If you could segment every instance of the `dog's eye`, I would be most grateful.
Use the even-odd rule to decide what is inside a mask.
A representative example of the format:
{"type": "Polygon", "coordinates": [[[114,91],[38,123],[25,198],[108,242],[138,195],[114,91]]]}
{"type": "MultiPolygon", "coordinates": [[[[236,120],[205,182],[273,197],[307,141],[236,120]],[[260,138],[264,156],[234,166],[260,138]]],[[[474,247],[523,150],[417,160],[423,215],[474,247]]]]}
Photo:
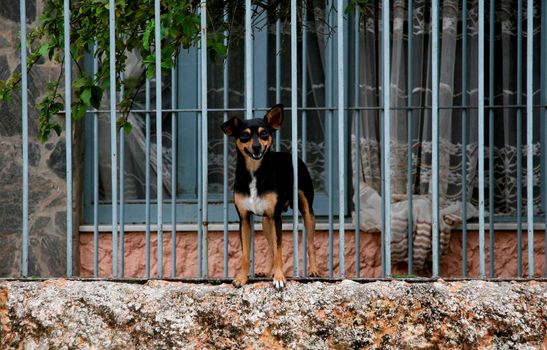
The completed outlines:
{"type": "Polygon", "coordinates": [[[269,136],[268,132],[267,131],[263,131],[260,133],[260,137],[264,140],[268,140],[269,136]]]}
{"type": "Polygon", "coordinates": [[[241,142],[245,143],[249,141],[251,136],[250,135],[248,132],[244,132],[240,137],[241,142]]]}

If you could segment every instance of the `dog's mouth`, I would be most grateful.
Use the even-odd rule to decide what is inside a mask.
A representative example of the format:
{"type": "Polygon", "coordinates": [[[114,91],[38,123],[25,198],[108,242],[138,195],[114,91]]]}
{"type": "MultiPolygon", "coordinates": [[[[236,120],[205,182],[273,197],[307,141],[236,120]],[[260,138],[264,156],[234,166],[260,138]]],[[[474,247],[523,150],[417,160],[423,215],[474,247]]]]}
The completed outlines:
{"type": "Polygon", "coordinates": [[[257,153],[252,152],[245,148],[246,153],[253,159],[256,160],[261,160],[263,157],[266,151],[266,149],[263,150],[257,153]]]}

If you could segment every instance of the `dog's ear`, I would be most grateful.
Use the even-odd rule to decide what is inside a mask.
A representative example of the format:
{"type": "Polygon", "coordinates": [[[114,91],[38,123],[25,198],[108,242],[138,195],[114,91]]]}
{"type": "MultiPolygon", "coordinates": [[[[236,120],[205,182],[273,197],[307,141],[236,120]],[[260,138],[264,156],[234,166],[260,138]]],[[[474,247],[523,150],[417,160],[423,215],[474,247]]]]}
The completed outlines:
{"type": "Polygon", "coordinates": [[[233,117],[221,125],[221,128],[224,133],[228,136],[234,136],[238,135],[242,124],[242,121],[237,117],[233,117]]]}
{"type": "Polygon", "coordinates": [[[273,130],[277,130],[281,127],[283,120],[283,111],[284,107],[282,104],[278,104],[274,106],[273,106],[266,114],[264,118],[265,123],[270,126],[273,130]]]}

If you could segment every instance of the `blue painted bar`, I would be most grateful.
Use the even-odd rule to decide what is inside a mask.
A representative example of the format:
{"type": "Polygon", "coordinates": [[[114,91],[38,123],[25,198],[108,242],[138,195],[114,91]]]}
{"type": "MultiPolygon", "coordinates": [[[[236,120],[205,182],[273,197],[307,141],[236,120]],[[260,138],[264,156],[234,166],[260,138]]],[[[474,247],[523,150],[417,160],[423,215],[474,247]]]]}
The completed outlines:
{"type": "MultiPolygon", "coordinates": [[[[355,173],[354,177],[355,209],[355,252],[356,270],[355,274],[356,278],[360,278],[361,253],[360,250],[361,243],[360,228],[361,224],[360,219],[360,188],[361,172],[360,168],[361,158],[360,140],[361,136],[360,131],[360,112],[356,109],[353,113],[355,124],[355,173]]],[[[359,107],[360,79],[359,77],[360,73],[360,8],[356,7],[354,14],[354,106],[359,107]]]]}
{"type": "Polygon", "coordinates": [[[486,276],[485,269],[485,193],[484,189],[485,185],[484,152],[484,70],[484,15],[485,11],[484,6],[484,2],[479,1],[479,16],[478,20],[479,26],[478,51],[478,68],[479,72],[478,79],[478,152],[479,173],[478,175],[479,183],[479,253],[480,277],[484,278],[486,276]]]}
{"type": "Polygon", "coordinates": [[[382,154],[384,161],[384,176],[383,180],[384,184],[384,218],[385,222],[384,229],[384,266],[385,277],[391,277],[391,168],[390,164],[391,140],[390,133],[391,115],[390,110],[391,106],[390,87],[390,29],[390,2],[387,0],[382,0],[382,24],[383,28],[382,43],[382,60],[383,70],[382,74],[383,90],[383,126],[382,131],[383,135],[382,154]]]}
{"type": "Polygon", "coordinates": [[[344,254],[345,250],[345,199],[345,138],[345,96],[344,75],[345,71],[344,56],[344,18],[344,0],[337,0],[337,45],[338,87],[338,140],[339,184],[339,275],[342,279],[345,275],[345,258],[344,254]]]}
{"type": "MultiPolygon", "coordinates": [[[[297,13],[296,0],[291,0],[291,137],[291,147],[293,170],[293,179],[298,179],[298,145],[297,141],[298,131],[298,113],[297,108],[298,104],[297,91],[298,86],[297,81],[298,76],[297,71],[297,13]]],[[[298,181],[293,181],[293,266],[293,274],[295,277],[299,277],[298,222],[298,181]]]]}
{"type": "MultiPolygon", "coordinates": [[[[328,277],[332,279],[334,272],[334,249],[333,242],[334,238],[333,223],[333,149],[333,127],[332,123],[333,115],[333,81],[333,54],[334,48],[333,37],[331,36],[327,38],[326,59],[326,85],[325,89],[327,109],[325,114],[326,120],[326,133],[325,137],[327,145],[327,158],[325,162],[327,165],[327,182],[328,204],[329,241],[329,268],[328,277]]],[[[330,10],[327,21],[329,25],[333,26],[332,12],[330,10]]],[[[333,5],[332,0],[328,0],[327,5],[327,12],[333,5]]]]}
{"type": "Polygon", "coordinates": [[[464,108],[462,111],[462,178],[462,250],[462,273],[465,278],[467,275],[467,196],[467,155],[468,133],[468,116],[466,107],[468,103],[467,82],[467,18],[468,12],[466,0],[462,2],[462,84],[462,105],[464,108]]]}
{"type": "Polygon", "coordinates": [[[23,177],[22,186],[22,194],[23,198],[22,211],[22,246],[21,277],[28,277],[28,258],[29,236],[29,187],[28,146],[28,87],[27,60],[27,43],[26,38],[27,34],[26,23],[26,0],[20,0],[20,26],[21,30],[20,34],[21,50],[21,107],[22,129],[22,146],[23,166],[22,173],[23,177]]]}
{"type": "MultiPolygon", "coordinates": [[[[407,231],[407,240],[408,268],[407,266],[408,275],[413,275],[413,231],[414,227],[413,222],[413,178],[412,174],[413,168],[413,154],[412,150],[413,142],[413,110],[409,109],[407,112],[407,198],[408,202],[407,231]]],[[[407,49],[407,105],[408,107],[412,106],[413,81],[412,77],[413,69],[412,65],[413,45],[413,0],[409,0],[407,6],[407,30],[408,34],[407,49]]]]}
{"type": "MultiPolygon", "coordinates": [[[[171,146],[172,150],[171,181],[171,277],[175,278],[177,274],[176,267],[176,259],[177,255],[176,242],[177,230],[176,226],[177,220],[176,199],[177,195],[177,177],[176,173],[177,169],[177,124],[178,113],[174,112],[171,115],[171,122],[172,142],[171,146]]],[[[176,70],[174,65],[171,69],[171,104],[172,108],[176,108],[177,85],[176,82],[176,70]]],[[[176,62],[175,57],[173,57],[174,64],[176,62]]]]}
{"type": "MultiPolygon", "coordinates": [[[[223,259],[223,274],[226,279],[228,276],[228,245],[229,241],[228,226],[228,152],[228,137],[224,133],[223,138],[223,175],[224,173],[223,182],[223,238],[224,242],[223,259]]],[[[229,95],[229,56],[227,56],[224,62],[223,79],[223,107],[226,111],[228,109],[229,95]]],[[[225,36],[224,43],[225,47],[229,44],[227,39],[228,33],[226,30],[224,34],[225,36]]],[[[223,113],[223,122],[228,121],[228,114],[225,110],[223,113]]],[[[226,11],[224,17],[224,21],[227,22],[228,18],[226,11]]]]}
{"type": "MultiPolygon", "coordinates": [[[[125,239],[125,133],[122,127],[119,131],[120,173],[120,191],[119,218],[120,222],[119,225],[120,229],[119,242],[120,249],[119,262],[120,265],[119,270],[119,277],[124,279],[125,247],[124,243],[125,239]]],[[[124,78],[125,76],[122,70],[120,73],[120,100],[124,99],[123,98],[124,92],[124,78]]]]}
{"type": "Polygon", "coordinates": [[[160,15],[160,0],[154,0],[155,8],[154,12],[155,18],[155,68],[156,90],[156,131],[157,183],[157,270],[157,278],[163,278],[163,168],[162,125],[162,97],[161,58],[161,37],[160,32],[161,28],[160,15]]]}
{"type": "MultiPolygon", "coordinates": [[[[494,215],[495,211],[494,192],[494,130],[494,111],[491,107],[489,110],[489,276],[494,278],[494,264],[495,260],[494,241],[494,237],[495,233],[494,228],[494,215]]],[[[490,0],[489,39],[489,103],[490,107],[494,105],[494,25],[495,0],[490,0]]]]}
{"type": "Polygon", "coordinates": [[[252,35],[251,0],[245,0],[245,100],[246,110],[245,108],[246,116],[245,114],[246,119],[253,119],[253,113],[252,109],[253,103],[253,85],[252,81],[253,77],[253,63],[252,56],[253,58],[252,43],[252,35]]]}
{"type": "Polygon", "coordinates": [[[119,131],[119,145],[120,163],[119,167],[120,171],[120,175],[119,214],[119,245],[120,249],[119,256],[119,277],[124,278],[124,260],[125,244],[124,245],[125,230],[125,181],[124,177],[125,173],[125,138],[123,127],[119,131]]]}
{"type": "MultiPolygon", "coordinates": [[[[99,249],[99,227],[98,229],[99,221],[99,167],[99,131],[98,124],[100,115],[98,114],[96,109],[94,109],[93,118],[93,222],[94,226],[93,241],[93,277],[99,277],[98,251],[99,249]]],[[[98,71],[97,48],[98,46],[95,42],[93,52],[93,77],[95,77],[98,71]]]]}
{"type": "MultiPolygon", "coordinates": [[[[543,133],[543,152],[542,154],[544,161],[543,179],[546,177],[547,165],[547,6],[543,1],[541,20],[541,48],[540,46],[541,54],[541,69],[540,67],[541,81],[540,85],[541,89],[541,100],[544,106],[540,111],[541,119],[543,122],[543,128],[541,129],[543,133]]],[[[544,277],[547,277],[547,185],[544,181],[543,192],[544,226],[544,260],[545,258],[544,267],[544,277]]]]}
{"type": "MultiPolygon", "coordinates": [[[[308,42],[307,3],[305,0],[301,0],[302,8],[302,53],[301,57],[302,73],[302,159],[304,163],[307,163],[307,87],[307,52],[308,42]]],[[[307,270],[308,265],[307,258],[307,247],[308,243],[307,238],[307,231],[305,225],[303,225],[302,234],[302,273],[305,278],[308,275],[307,270]]]]}
{"type": "Polygon", "coordinates": [[[526,115],[527,135],[527,220],[528,254],[528,278],[534,277],[534,226],[533,181],[533,136],[534,132],[533,125],[533,80],[534,74],[533,69],[534,65],[533,44],[534,33],[533,29],[533,17],[534,13],[532,0],[528,0],[527,5],[527,77],[526,81],[527,85],[527,111],[526,115]]]}
{"type": "MultiPolygon", "coordinates": [[[[281,102],[281,22],[278,18],[276,22],[275,33],[275,78],[276,104],[281,102]]],[[[279,130],[276,134],[275,151],[278,152],[280,151],[281,143],[281,134],[279,130]]]]}
{"type": "Polygon", "coordinates": [[[67,277],[72,277],[73,273],[73,223],[72,219],[73,211],[73,186],[72,163],[72,115],[71,111],[72,91],[72,70],[70,47],[70,0],[64,0],[64,9],[63,13],[64,27],[64,35],[65,85],[65,92],[70,92],[65,94],[65,124],[66,146],[66,171],[67,201],[67,225],[66,229],[67,247],[66,249],[67,277]]]}
{"type": "Polygon", "coordinates": [[[202,124],[201,131],[202,151],[201,155],[202,179],[202,223],[202,247],[203,251],[202,256],[202,277],[208,277],[208,140],[208,113],[207,109],[208,105],[207,92],[208,87],[207,80],[207,29],[206,25],[207,1],[203,0],[201,3],[201,9],[200,13],[201,21],[201,38],[200,38],[202,50],[201,51],[201,96],[201,114],[202,124]]]}
{"type": "MultiPolygon", "coordinates": [[[[201,278],[203,274],[203,259],[202,255],[204,250],[202,246],[203,240],[203,227],[202,223],[203,217],[202,211],[203,207],[203,203],[202,178],[203,180],[202,171],[202,167],[198,165],[197,174],[197,207],[198,251],[198,273],[197,277],[201,278]]],[[[202,82],[201,79],[197,79],[197,100],[197,104],[199,108],[197,111],[198,142],[197,147],[197,163],[201,163],[201,155],[203,151],[203,144],[199,141],[202,134],[201,130],[202,126],[201,109],[201,100],[202,96],[201,91],[201,86],[202,82]]],[[[197,64],[197,76],[201,78],[201,64],[197,64]]],[[[197,54],[199,56],[202,49],[200,42],[197,54]]],[[[196,55],[196,63],[198,59],[196,55]]]]}
{"type": "Polygon", "coordinates": [[[440,257],[439,250],[439,175],[439,108],[439,99],[439,0],[433,0],[431,9],[432,23],[432,91],[432,156],[431,165],[432,223],[432,277],[435,278],[439,276],[439,261],[440,257]]]}
{"type": "MultiPolygon", "coordinates": [[[[522,189],[522,109],[519,107],[517,110],[517,191],[517,269],[518,278],[523,276],[522,267],[522,189]]],[[[517,105],[522,105],[522,20],[523,16],[522,11],[522,0],[518,0],[517,7],[517,98],[517,105]]]]}
{"type": "MultiPolygon", "coordinates": [[[[245,115],[246,119],[253,119],[253,56],[252,33],[252,17],[251,0],[245,0],[245,115]]],[[[254,276],[254,238],[255,234],[254,225],[254,214],[250,216],[251,231],[250,264],[250,272],[251,276],[254,276]]]]}
{"type": "MultiPolygon", "coordinates": [[[[151,193],[150,189],[151,185],[150,174],[150,151],[151,153],[150,144],[151,132],[150,113],[146,111],[145,118],[145,227],[145,277],[150,279],[150,211],[151,193]]],[[[147,111],[150,110],[150,80],[146,78],[145,87],[145,107],[147,111]]]]}
{"type": "Polygon", "coordinates": [[[109,0],[109,59],[110,65],[109,69],[110,77],[110,123],[111,145],[111,182],[112,210],[112,278],[118,277],[118,243],[117,239],[118,233],[118,211],[117,205],[118,201],[117,172],[117,133],[116,96],[116,73],[115,42],[115,0],[109,0]]]}

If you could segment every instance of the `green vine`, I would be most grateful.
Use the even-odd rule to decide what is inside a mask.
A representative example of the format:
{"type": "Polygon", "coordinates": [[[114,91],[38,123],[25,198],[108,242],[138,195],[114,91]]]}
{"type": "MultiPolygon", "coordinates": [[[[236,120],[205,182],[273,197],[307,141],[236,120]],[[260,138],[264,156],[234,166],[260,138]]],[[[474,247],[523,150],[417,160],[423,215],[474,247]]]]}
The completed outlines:
{"type": "MultiPolygon", "coordinates": [[[[81,119],[90,108],[99,108],[104,94],[109,88],[109,0],[72,0],[70,24],[71,59],[75,67],[73,86],[73,97],[71,105],[74,120],[81,119]],[[94,76],[83,69],[81,63],[86,55],[93,56],[98,62],[98,71],[94,76]]],[[[137,93],[144,85],[146,78],[152,78],[155,73],[155,39],[154,0],[115,0],[116,88],[119,93],[122,84],[120,73],[124,70],[129,53],[138,53],[141,58],[140,63],[143,67],[143,74],[123,80],[124,92],[118,105],[121,112],[117,127],[129,132],[132,128],[127,119],[137,93]]],[[[61,65],[60,73],[56,80],[49,82],[45,94],[37,104],[39,127],[38,137],[43,142],[47,141],[52,131],[59,135],[63,129],[52,117],[66,109],[65,100],[60,90],[64,63],[63,0],[44,0],[44,10],[39,20],[39,25],[29,30],[27,37],[28,61],[26,69],[30,71],[41,59],[53,60],[61,65]]],[[[161,36],[161,65],[162,75],[168,75],[180,50],[197,46],[201,39],[200,0],[161,0],[160,10],[161,36]]],[[[243,25],[243,1],[208,0],[207,5],[207,52],[210,60],[219,61],[226,57],[228,48],[225,44],[225,33],[229,33],[228,42],[241,35],[241,30],[236,30],[237,25],[243,25]]],[[[285,20],[289,18],[290,0],[271,0],[267,2],[252,0],[255,7],[255,18],[261,17],[260,13],[266,11],[269,21],[273,17],[285,20]]],[[[21,79],[21,73],[14,73],[9,79],[0,82],[0,103],[10,101],[21,79]]],[[[352,0],[349,5],[353,7],[363,4],[365,0],[352,0]]],[[[298,2],[300,6],[312,6],[307,3],[298,2]]]]}

